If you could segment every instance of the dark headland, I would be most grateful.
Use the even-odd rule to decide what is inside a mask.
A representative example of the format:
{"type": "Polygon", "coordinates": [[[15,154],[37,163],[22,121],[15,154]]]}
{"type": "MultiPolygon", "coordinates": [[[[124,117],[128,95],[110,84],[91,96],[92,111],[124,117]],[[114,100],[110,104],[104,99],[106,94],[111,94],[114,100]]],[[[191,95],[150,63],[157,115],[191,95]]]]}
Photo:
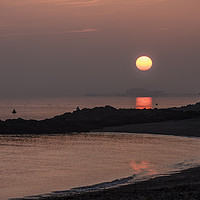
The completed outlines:
{"type": "MultiPolygon", "coordinates": [[[[34,120],[12,119],[13,120],[0,121],[0,134],[60,134],[77,132],[75,133],[94,131],[101,131],[140,133],[162,134],[182,136],[191,136],[200,137],[200,103],[196,103],[198,104],[185,106],[177,108],[159,109],[145,109],[141,110],[133,109],[116,109],[110,106],[98,107],[91,109],[84,109],[75,111],[72,113],[67,113],[50,119],[40,120],[41,121],[34,120]]],[[[133,199],[142,200],[200,200],[200,167],[196,167],[168,176],[159,177],[137,183],[101,190],[70,195],[58,196],[38,196],[37,200],[135,200],[133,199]]],[[[22,200],[34,199],[33,196],[29,198],[25,198],[22,200]]]]}
{"type": "Polygon", "coordinates": [[[20,118],[16,119],[9,119],[4,121],[0,121],[0,134],[18,134],[16,135],[24,134],[61,134],[86,132],[97,131],[128,132],[142,133],[163,134],[167,134],[187,136],[200,136],[200,103],[195,104],[177,108],[159,109],[117,109],[110,106],[101,107],[97,107],[90,109],[85,108],[81,110],[77,110],[71,113],[66,113],[62,115],[56,116],[52,118],[43,120],[25,120],[20,118]]]}

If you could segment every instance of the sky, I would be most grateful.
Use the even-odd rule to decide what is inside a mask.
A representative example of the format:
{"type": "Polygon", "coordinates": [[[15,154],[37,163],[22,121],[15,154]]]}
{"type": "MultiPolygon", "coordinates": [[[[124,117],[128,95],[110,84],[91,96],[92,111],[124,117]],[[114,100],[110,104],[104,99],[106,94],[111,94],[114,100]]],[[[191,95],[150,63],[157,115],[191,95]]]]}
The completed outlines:
{"type": "Polygon", "coordinates": [[[200,93],[200,87],[200,13],[200,0],[194,0],[72,0],[0,0],[0,97],[62,96],[81,95],[88,93],[121,93],[130,88],[145,88],[151,90],[163,90],[167,92],[186,93],[200,93]],[[153,67],[147,72],[139,71],[135,65],[136,58],[145,54],[153,59],[153,67]]]}

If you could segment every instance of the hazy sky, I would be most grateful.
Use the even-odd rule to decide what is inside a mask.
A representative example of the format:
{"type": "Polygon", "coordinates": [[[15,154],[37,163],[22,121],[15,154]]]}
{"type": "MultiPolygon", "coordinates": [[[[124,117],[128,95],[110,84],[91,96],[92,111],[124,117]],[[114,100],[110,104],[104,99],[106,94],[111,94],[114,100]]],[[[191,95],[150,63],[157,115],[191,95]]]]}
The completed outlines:
{"type": "Polygon", "coordinates": [[[42,96],[51,95],[63,96],[93,92],[113,93],[122,92],[133,87],[142,87],[153,90],[160,89],[169,92],[200,92],[200,0],[195,0],[0,0],[0,97],[15,96],[42,96]],[[147,72],[141,72],[135,66],[135,59],[141,55],[149,55],[153,61],[153,68],[147,72]]]}

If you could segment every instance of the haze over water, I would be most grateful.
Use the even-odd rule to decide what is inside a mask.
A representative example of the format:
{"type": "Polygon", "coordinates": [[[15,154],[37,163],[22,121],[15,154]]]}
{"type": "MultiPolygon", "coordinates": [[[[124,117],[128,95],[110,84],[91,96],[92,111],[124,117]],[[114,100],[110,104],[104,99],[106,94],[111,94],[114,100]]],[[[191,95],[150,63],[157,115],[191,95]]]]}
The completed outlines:
{"type": "Polygon", "coordinates": [[[13,197],[21,197],[29,195],[34,195],[48,193],[52,191],[65,190],[75,187],[85,186],[131,176],[137,173],[137,178],[141,178],[147,175],[156,175],[192,167],[200,163],[200,139],[182,137],[138,134],[116,134],[108,133],[102,134],[94,133],[94,134],[43,136],[0,136],[0,145],[1,149],[0,154],[0,189],[1,187],[0,199],[3,200],[13,197]]]}

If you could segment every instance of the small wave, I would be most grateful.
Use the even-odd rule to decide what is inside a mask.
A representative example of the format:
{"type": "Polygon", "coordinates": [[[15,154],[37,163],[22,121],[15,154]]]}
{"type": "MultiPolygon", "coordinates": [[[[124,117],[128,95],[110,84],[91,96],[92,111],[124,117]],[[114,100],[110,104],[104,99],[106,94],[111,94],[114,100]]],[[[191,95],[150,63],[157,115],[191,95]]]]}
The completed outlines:
{"type": "Polygon", "coordinates": [[[77,191],[82,190],[80,191],[87,190],[95,190],[105,188],[107,188],[119,185],[128,183],[129,181],[134,180],[132,179],[136,176],[134,175],[126,178],[118,179],[117,179],[110,182],[105,182],[98,184],[93,185],[91,186],[87,186],[75,188],[70,189],[72,190],[76,190],[77,191]]]}
{"type": "Polygon", "coordinates": [[[181,162],[177,163],[173,165],[172,166],[173,171],[178,171],[186,169],[191,168],[198,166],[199,166],[200,162],[199,164],[200,160],[199,159],[199,163],[198,160],[194,159],[188,159],[190,160],[185,160],[181,162]]]}
{"type": "Polygon", "coordinates": [[[8,144],[0,143],[0,146],[20,146],[20,147],[25,145],[12,144],[8,144]]]}
{"type": "Polygon", "coordinates": [[[114,180],[110,182],[105,182],[88,186],[78,187],[73,188],[69,190],[59,191],[54,191],[50,193],[46,194],[44,194],[33,196],[29,196],[22,198],[13,198],[9,200],[27,200],[27,198],[31,200],[39,200],[40,198],[55,197],[67,196],[76,194],[80,194],[80,193],[96,191],[103,189],[107,189],[113,187],[115,187],[121,185],[127,184],[134,179],[135,175],[128,177],[114,180]]]}

